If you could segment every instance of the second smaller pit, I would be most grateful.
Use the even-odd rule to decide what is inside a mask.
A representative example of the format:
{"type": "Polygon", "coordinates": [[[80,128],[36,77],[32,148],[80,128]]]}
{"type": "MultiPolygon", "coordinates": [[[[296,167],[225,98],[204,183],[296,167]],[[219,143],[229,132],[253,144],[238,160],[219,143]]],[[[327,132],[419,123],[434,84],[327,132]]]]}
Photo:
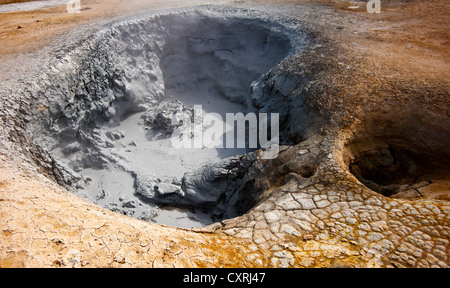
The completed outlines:
{"type": "Polygon", "coordinates": [[[370,189],[387,197],[399,199],[427,199],[450,200],[450,172],[449,152],[444,131],[440,129],[438,125],[432,125],[422,122],[421,117],[411,117],[412,113],[407,115],[408,119],[416,120],[404,121],[401,114],[397,114],[395,120],[383,119],[372,120],[365,123],[365,129],[357,132],[355,137],[347,144],[346,151],[347,164],[351,173],[362,183],[370,189]],[[415,127],[425,127],[419,130],[415,127]]]}

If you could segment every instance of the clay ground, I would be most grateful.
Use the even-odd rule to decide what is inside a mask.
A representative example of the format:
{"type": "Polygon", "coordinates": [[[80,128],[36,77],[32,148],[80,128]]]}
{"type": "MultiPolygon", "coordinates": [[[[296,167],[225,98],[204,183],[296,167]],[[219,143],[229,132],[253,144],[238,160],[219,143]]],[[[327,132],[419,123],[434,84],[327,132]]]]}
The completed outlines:
{"type": "MultiPolygon", "coordinates": [[[[370,14],[366,12],[365,3],[357,2],[318,0],[317,2],[334,7],[338,13],[345,13],[358,14],[360,20],[375,23],[376,28],[370,30],[370,34],[354,43],[361,49],[367,49],[380,61],[385,60],[392,65],[397,65],[413,73],[419,73],[438,78],[446,79],[450,70],[449,64],[450,36],[450,20],[448,22],[450,2],[442,0],[421,1],[417,0],[405,1],[398,0],[390,1],[382,1],[382,14],[370,14]],[[360,6],[356,9],[347,8],[360,6]]],[[[65,6],[61,7],[29,12],[3,14],[0,20],[0,55],[18,54],[38,49],[49,42],[55,36],[76,26],[103,18],[129,14],[144,9],[179,7],[186,5],[192,5],[193,1],[142,1],[136,0],[123,2],[117,1],[86,0],[82,2],[83,13],[75,14],[67,14],[65,6]]],[[[276,1],[261,0],[248,2],[276,2],[276,1]]],[[[312,2],[302,0],[298,1],[280,1],[283,2],[312,2]]],[[[19,1],[6,0],[0,2],[23,2],[19,1]]]]}
{"type": "MultiPolygon", "coordinates": [[[[121,266],[137,267],[234,267],[269,266],[268,251],[262,251],[247,240],[230,237],[224,234],[202,233],[144,223],[104,210],[71,195],[46,179],[23,173],[6,154],[0,162],[0,204],[4,204],[0,214],[0,242],[3,250],[0,254],[0,267],[48,267],[52,266],[101,267],[121,266]]],[[[323,5],[335,9],[335,13],[347,15],[356,27],[360,27],[361,33],[350,35],[346,40],[335,38],[345,47],[366,55],[371,64],[365,72],[369,75],[379,75],[386,70],[395,71],[407,80],[441,92],[442,97],[448,101],[450,66],[450,23],[449,18],[450,2],[446,0],[382,1],[382,14],[368,14],[365,9],[365,2],[354,2],[321,0],[315,1],[278,1],[261,0],[257,1],[234,1],[240,3],[269,2],[273,4],[280,2],[295,2],[306,5],[323,5]],[[359,8],[349,8],[358,4],[359,8]]],[[[159,9],[187,6],[197,1],[86,1],[82,0],[83,12],[79,14],[67,14],[65,7],[57,7],[38,11],[0,14],[0,61],[5,57],[15,57],[41,49],[56,37],[75,27],[101,19],[130,14],[147,9],[159,9]]],[[[355,247],[345,246],[345,265],[360,266],[361,260],[355,247]]],[[[379,79],[375,78],[346,84],[349,91],[369,89],[379,79]]],[[[303,266],[319,267],[332,265],[332,260],[327,260],[303,266]]]]}

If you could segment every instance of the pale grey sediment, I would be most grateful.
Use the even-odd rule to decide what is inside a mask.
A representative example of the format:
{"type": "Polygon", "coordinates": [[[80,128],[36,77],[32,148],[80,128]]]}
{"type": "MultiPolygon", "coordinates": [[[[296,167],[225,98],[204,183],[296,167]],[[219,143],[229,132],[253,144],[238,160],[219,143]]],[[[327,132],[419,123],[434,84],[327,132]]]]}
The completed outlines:
{"type": "MultiPolygon", "coordinates": [[[[297,35],[302,35],[304,27],[286,15],[296,16],[317,27],[307,46],[262,72],[249,86],[248,100],[230,104],[234,109],[249,108],[256,111],[280,113],[282,142],[279,158],[271,160],[260,159],[258,151],[246,154],[228,155],[215,164],[189,166],[189,158],[199,159],[186,152],[183,164],[171,166],[190,170],[165,169],[154,162],[155,172],[132,168],[132,163],[147,162],[143,154],[133,156],[133,149],[143,148],[143,143],[161,143],[165,131],[171,131],[166,108],[189,112],[191,103],[164,103],[145,107],[146,100],[154,99],[132,86],[129,90],[142,97],[127,99],[126,84],[128,80],[150,77],[147,67],[158,67],[156,62],[135,61],[123,67],[145,65],[122,75],[115,65],[120,56],[106,53],[113,46],[121,46],[128,60],[143,56],[135,50],[126,51],[128,46],[111,37],[102,46],[99,35],[110,35],[113,27],[133,27],[138,35],[140,20],[150,15],[140,16],[115,25],[107,24],[99,30],[87,26],[74,32],[73,46],[65,46],[56,40],[57,49],[51,53],[53,74],[45,69],[31,85],[7,82],[2,88],[17,91],[9,98],[2,92],[1,142],[12,151],[18,150],[43,167],[60,175],[78,193],[83,191],[86,170],[91,174],[114,165],[112,181],[106,181],[105,192],[92,194],[93,201],[113,210],[142,219],[164,222],[164,217],[171,217],[172,225],[192,226],[184,213],[172,208],[167,214],[156,215],[157,207],[139,215],[139,209],[156,204],[177,203],[182,206],[199,206],[208,211],[197,222],[215,215],[216,220],[231,218],[207,227],[203,231],[245,240],[253,254],[248,256],[248,262],[274,267],[350,266],[433,267],[449,267],[449,226],[448,183],[432,170],[448,170],[449,128],[441,123],[448,120],[448,103],[445,92],[440,91],[438,86],[411,83],[391,71],[377,89],[354,92],[348,81],[362,82],[365,75],[380,76],[384,70],[367,73],[369,63],[353,50],[347,51],[325,37],[335,31],[353,33],[362,28],[346,23],[330,10],[309,8],[305,11],[284,9],[280,16],[245,10],[208,8],[202,11],[212,19],[227,19],[224,14],[273,27],[294,27],[297,35]],[[31,125],[43,130],[27,130],[44,139],[47,127],[35,119],[36,115],[62,116],[60,131],[66,129],[69,133],[59,133],[67,140],[80,129],[81,145],[64,145],[72,163],[51,160],[45,150],[29,143],[22,132],[31,125]],[[80,106],[80,111],[66,104],[88,104],[80,100],[68,103],[67,96],[77,94],[68,88],[78,86],[83,90],[95,91],[100,98],[95,100],[95,110],[88,113],[90,106],[80,106]],[[107,92],[111,87],[116,87],[126,109],[109,109],[113,94],[107,92]],[[116,181],[118,185],[135,185],[135,194],[120,194],[127,189],[118,189],[116,194],[107,191],[116,181]],[[140,130],[123,128],[136,126],[142,128],[159,129],[158,134],[144,133],[141,139],[131,139],[140,130]],[[97,79],[124,79],[112,85],[107,81],[89,82],[89,75],[96,75],[97,79]],[[78,161],[102,169],[80,169],[72,165],[78,161]],[[88,71],[71,78],[72,85],[67,78],[74,71],[88,71]],[[127,109],[136,110],[136,114],[120,117],[127,109]],[[89,157],[75,157],[79,151],[87,152],[89,157]],[[103,143],[97,147],[86,145],[93,141],[103,143]],[[100,124],[105,125],[98,131],[94,128],[100,124]],[[59,105],[49,105],[48,98],[59,105]],[[106,125],[109,119],[113,119],[111,127],[106,125]],[[164,171],[167,177],[157,176],[164,171]]],[[[173,70],[170,79],[165,79],[163,69],[152,77],[173,84],[169,90],[175,96],[184,79],[173,70]]],[[[152,89],[161,97],[165,97],[166,90],[155,84],[152,89]]],[[[193,15],[195,10],[172,11],[174,15],[193,15]]],[[[167,12],[151,15],[161,22],[167,12]]],[[[183,55],[184,46],[177,46],[177,55],[183,55]]],[[[181,61],[183,68],[193,64],[181,61]]],[[[58,144],[60,139],[48,138],[58,144]]],[[[191,85],[184,91],[195,90],[191,85]]]]}
{"type": "MultiPolygon", "coordinates": [[[[54,172],[62,183],[77,194],[112,210],[149,221],[165,212],[156,206],[186,207],[212,216],[199,221],[207,224],[244,213],[233,208],[239,199],[240,183],[248,168],[242,165],[247,149],[192,149],[178,150],[171,147],[170,137],[176,127],[168,123],[174,113],[190,115],[193,104],[202,105],[204,112],[220,114],[257,111],[281,113],[282,121],[287,120],[290,107],[263,99],[265,75],[283,59],[301,52],[307,44],[307,35],[301,32],[301,23],[285,20],[262,12],[234,9],[201,8],[140,15],[108,25],[88,38],[80,47],[64,55],[37,86],[35,93],[46,110],[35,114],[28,130],[35,142],[48,151],[54,162],[54,172]]],[[[274,79],[274,87],[285,94],[293,91],[298,85],[298,79],[280,73],[274,79]]],[[[160,222],[165,224],[180,225],[173,222],[160,222]]],[[[286,139],[293,138],[294,130],[286,139]]],[[[189,221],[187,226],[196,224],[189,221]]]]}
{"type": "Polygon", "coordinates": [[[7,5],[0,5],[0,14],[5,13],[21,12],[30,11],[49,8],[59,6],[66,6],[69,1],[69,0],[42,0],[40,1],[34,1],[19,3],[5,4],[7,5]]]}

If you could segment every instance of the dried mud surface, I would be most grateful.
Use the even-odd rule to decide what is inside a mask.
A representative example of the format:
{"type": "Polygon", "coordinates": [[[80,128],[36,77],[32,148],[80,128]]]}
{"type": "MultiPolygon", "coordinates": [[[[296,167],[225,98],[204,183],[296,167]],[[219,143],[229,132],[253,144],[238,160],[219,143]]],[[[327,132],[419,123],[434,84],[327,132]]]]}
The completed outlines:
{"type": "MultiPolygon", "coordinates": [[[[266,75],[266,87],[275,87],[264,95],[286,101],[292,97],[304,97],[305,108],[316,120],[298,134],[297,144],[283,147],[277,160],[256,160],[251,169],[255,180],[248,196],[256,202],[245,215],[198,230],[188,230],[146,223],[111,212],[79,198],[58,186],[45,168],[52,165],[26,135],[27,110],[36,108],[26,95],[14,95],[14,84],[25,86],[27,73],[39,71],[38,67],[26,67],[19,65],[52,43],[60,35],[77,26],[132,13],[145,7],[140,3],[125,11],[119,2],[92,1],[85,4],[90,8],[77,15],[69,15],[60,7],[39,11],[1,15],[0,26],[2,85],[9,93],[2,92],[0,156],[0,267],[449,267],[450,260],[449,147],[449,74],[448,1],[391,1],[382,6],[382,14],[367,14],[361,2],[251,1],[225,1],[217,3],[252,9],[269,9],[275,13],[302,21],[315,42],[305,52],[282,63],[266,75]],[[285,95],[275,81],[287,73],[297,79],[309,80],[285,95]],[[388,167],[396,177],[385,179],[383,167],[388,167]],[[393,191],[397,198],[380,192],[393,191]],[[347,7],[362,5],[355,10],[347,7]]],[[[204,1],[156,1],[146,6],[150,10],[200,4],[204,1]]]]}

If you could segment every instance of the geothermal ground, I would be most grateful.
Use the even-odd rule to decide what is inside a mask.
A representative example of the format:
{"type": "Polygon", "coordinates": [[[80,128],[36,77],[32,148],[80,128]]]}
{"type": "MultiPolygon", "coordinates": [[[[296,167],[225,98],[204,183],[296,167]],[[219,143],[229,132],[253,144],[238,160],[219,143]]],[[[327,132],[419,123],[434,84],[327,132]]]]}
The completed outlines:
{"type": "MultiPolygon", "coordinates": [[[[258,1],[82,1],[81,13],[70,14],[58,1],[29,2],[0,6],[1,71],[0,78],[0,267],[449,267],[450,207],[449,46],[448,2],[442,1],[382,1],[381,14],[368,14],[365,2],[327,1],[258,1]],[[271,160],[264,156],[272,147],[223,148],[228,127],[225,113],[245,113],[276,113],[280,116],[278,156],[271,160]],[[186,122],[195,121],[197,113],[214,115],[214,124],[223,127],[214,147],[173,149],[172,135],[186,122]]],[[[195,138],[196,130],[186,136],[195,138]]]]}

